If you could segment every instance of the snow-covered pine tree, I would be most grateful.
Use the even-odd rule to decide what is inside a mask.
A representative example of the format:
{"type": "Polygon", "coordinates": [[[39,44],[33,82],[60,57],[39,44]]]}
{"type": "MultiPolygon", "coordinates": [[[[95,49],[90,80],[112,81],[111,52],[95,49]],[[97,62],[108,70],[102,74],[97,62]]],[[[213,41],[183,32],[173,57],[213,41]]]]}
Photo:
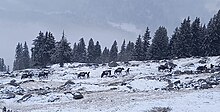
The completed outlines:
{"type": "Polygon", "coordinates": [[[154,37],[152,41],[152,43],[149,50],[150,59],[157,60],[166,59],[168,54],[168,39],[167,32],[166,28],[161,26],[162,27],[159,27],[157,31],[155,33],[154,37]]]}
{"type": "Polygon", "coordinates": [[[125,54],[126,58],[125,56],[126,60],[125,58],[126,61],[130,61],[134,59],[133,57],[134,49],[134,43],[130,41],[129,41],[126,47],[125,54]]]}
{"type": "Polygon", "coordinates": [[[16,47],[15,54],[15,58],[13,66],[13,70],[20,70],[24,68],[23,65],[23,48],[21,43],[18,43],[16,47]]]}
{"type": "Polygon", "coordinates": [[[61,68],[62,66],[63,68],[64,63],[70,63],[71,61],[71,52],[72,50],[70,46],[70,42],[69,44],[67,40],[65,37],[64,31],[61,39],[58,43],[57,41],[56,45],[55,50],[52,56],[51,57],[52,61],[55,63],[59,63],[61,68]]]}
{"type": "Polygon", "coordinates": [[[4,72],[6,69],[5,62],[4,64],[4,59],[2,58],[0,58],[0,72],[4,72]]]}
{"type": "Polygon", "coordinates": [[[30,58],[28,46],[26,42],[25,41],[23,48],[22,61],[22,62],[23,69],[26,69],[30,67],[30,58]]]}
{"type": "Polygon", "coordinates": [[[115,40],[110,50],[110,55],[109,60],[112,61],[117,61],[118,53],[117,41],[115,40]]]}
{"type": "Polygon", "coordinates": [[[120,53],[118,55],[118,60],[124,62],[122,61],[126,61],[126,54],[125,56],[126,50],[126,45],[125,40],[124,40],[121,47],[120,53]]]}
{"type": "Polygon", "coordinates": [[[87,50],[87,62],[91,63],[95,62],[95,54],[94,50],[95,52],[95,47],[93,39],[92,38],[89,40],[89,44],[87,50]]]}
{"type": "Polygon", "coordinates": [[[79,41],[78,45],[77,46],[77,55],[78,53],[77,60],[78,58],[77,62],[80,62],[85,63],[86,61],[86,57],[87,59],[86,54],[86,47],[84,46],[86,46],[83,38],[82,37],[79,41]]]}
{"type": "Polygon", "coordinates": [[[32,64],[32,66],[35,66],[44,67],[49,64],[52,64],[51,57],[52,53],[53,54],[55,47],[55,41],[54,37],[51,32],[46,32],[45,35],[41,32],[40,31],[39,36],[35,37],[37,38],[33,40],[33,46],[31,50],[32,52],[31,60],[32,64]]]}
{"type": "Polygon", "coordinates": [[[143,48],[144,56],[144,60],[145,60],[149,59],[148,52],[150,44],[150,38],[151,40],[150,33],[148,26],[145,33],[143,36],[143,48]]]}
{"type": "Polygon", "coordinates": [[[72,51],[72,59],[71,57],[72,62],[78,62],[78,56],[79,58],[77,51],[78,48],[77,43],[74,43],[72,51]]]}
{"type": "Polygon", "coordinates": [[[174,58],[178,56],[177,54],[178,52],[178,43],[177,39],[180,34],[179,29],[178,27],[177,27],[174,32],[174,35],[173,33],[171,40],[170,38],[169,47],[168,57],[170,58],[174,58]]]}
{"type": "Polygon", "coordinates": [[[193,56],[202,56],[203,52],[201,48],[203,40],[202,29],[200,22],[200,18],[197,18],[192,22],[191,27],[192,38],[191,40],[192,42],[190,43],[192,43],[190,47],[191,48],[190,51],[191,49],[190,54],[193,56]]]}
{"type": "Polygon", "coordinates": [[[109,61],[109,52],[110,52],[108,48],[106,47],[105,47],[101,55],[102,64],[103,63],[108,63],[109,61]]]}
{"type": "Polygon", "coordinates": [[[141,35],[139,35],[136,41],[135,46],[134,54],[132,55],[134,55],[134,59],[137,61],[143,61],[144,59],[145,54],[143,50],[143,43],[141,37],[141,35]]]}
{"type": "Polygon", "coordinates": [[[220,55],[220,49],[219,51],[220,47],[220,9],[217,14],[213,16],[215,17],[211,18],[207,26],[207,35],[205,37],[205,51],[206,51],[205,55],[208,56],[213,56],[220,55]]]}
{"type": "Polygon", "coordinates": [[[177,42],[178,47],[177,50],[178,51],[177,53],[177,57],[182,58],[189,57],[193,56],[191,54],[192,38],[191,28],[190,19],[188,16],[188,18],[183,20],[183,24],[182,22],[180,29],[179,27],[180,33],[180,34],[177,39],[178,44],[177,42]]]}
{"type": "Polygon", "coordinates": [[[100,57],[102,52],[101,49],[101,44],[100,46],[99,41],[97,41],[95,47],[94,48],[96,49],[94,49],[95,63],[101,63],[101,57],[100,57]]]}

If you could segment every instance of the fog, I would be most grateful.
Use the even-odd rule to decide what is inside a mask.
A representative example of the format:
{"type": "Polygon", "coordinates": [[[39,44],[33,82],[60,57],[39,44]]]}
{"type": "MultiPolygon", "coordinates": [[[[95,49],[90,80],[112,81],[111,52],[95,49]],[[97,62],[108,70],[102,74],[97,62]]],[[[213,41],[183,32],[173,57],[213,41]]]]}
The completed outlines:
{"type": "Polygon", "coordinates": [[[156,29],[160,26],[165,26],[168,30],[168,36],[171,36],[176,26],[179,26],[183,19],[190,16],[192,21],[197,17],[201,18],[202,23],[208,23],[209,19],[219,10],[220,4],[220,0],[148,0],[61,0],[1,0],[0,5],[0,53],[0,57],[5,58],[6,64],[12,66],[15,55],[15,48],[18,42],[22,42],[27,41],[30,49],[31,48],[33,39],[37,36],[40,31],[52,31],[57,41],[61,38],[62,31],[65,30],[66,38],[72,43],[77,42],[82,36],[86,41],[86,45],[89,39],[92,38],[96,41],[100,41],[102,47],[110,47],[115,39],[117,40],[119,48],[123,39],[127,40],[135,41],[138,35],[139,34],[143,34],[147,26],[150,28],[152,37],[156,29]]]}

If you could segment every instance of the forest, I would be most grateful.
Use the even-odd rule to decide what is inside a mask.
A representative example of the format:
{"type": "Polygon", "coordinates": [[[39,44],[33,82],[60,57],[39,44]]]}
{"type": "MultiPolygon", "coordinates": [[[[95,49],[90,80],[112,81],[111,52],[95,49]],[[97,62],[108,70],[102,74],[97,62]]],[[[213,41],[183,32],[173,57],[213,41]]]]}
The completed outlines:
{"type": "Polygon", "coordinates": [[[130,61],[137,61],[156,60],[180,58],[195,57],[215,56],[220,55],[220,11],[210,19],[207,25],[201,23],[200,18],[196,18],[192,21],[189,17],[185,18],[180,25],[174,31],[171,37],[168,37],[166,27],[162,26],[158,28],[153,36],[150,35],[150,30],[147,26],[146,31],[143,35],[139,35],[136,41],[137,42],[133,42],[124,40],[119,50],[117,41],[114,41],[110,48],[106,47],[102,47],[99,41],[95,41],[91,38],[88,43],[87,48],[84,38],[80,38],[79,42],[75,42],[71,48],[71,43],[66,39],[64,31],[60,41],[56,42],[54,36],[51,32],[47,31],[44,33],[40,31],[39,35],[34,39],[32,45],[34,46],[30,49],[31,53],[29,53],[29,49],[26,41],[24,44],[20,43],[17,44],[15,52],[16,52],[13,68],[13,70],[17,70],[29,68],[40,67],[45,67],[48,65],[55,64],[59,63],[61,67],[66,63],[80,62],[81,63],[106,63],[119,61],[123,62],[130,61]]]}

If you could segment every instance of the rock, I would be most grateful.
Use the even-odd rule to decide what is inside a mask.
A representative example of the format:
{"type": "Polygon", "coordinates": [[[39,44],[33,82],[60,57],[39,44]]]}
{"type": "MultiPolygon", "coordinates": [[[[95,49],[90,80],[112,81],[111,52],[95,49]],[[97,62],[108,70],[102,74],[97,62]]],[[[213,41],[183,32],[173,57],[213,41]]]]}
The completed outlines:
{"type": "Polygon", "coordinates": [[[8,84],[16,87],[20,85],[16,83],[16,80],[12,79],[14,80],[11,80],[8,84]]]}
{"type": "Polygon", "coordinates": [[[15,94],[13,93],[6,93],[4,94],[0,94],[0,99],[8,99],[15,98],[15,94]]]}
{"type": "Polygon", "coordinates": [[[73,98],[76,99],[80,99],[84,98],[82,94],[80,92],[77,92],[73,93],[73,98]]]}
{"type": "Polygon", "coordinates": [[[107,65],[110,67],[117,67],[119,65],[114,61],[111,62],[107,65]]]}
{"type": "Polygon", "coordinates": [[[49,102],[54,102],[60,99],[57,95],[56,97],[54,96],[53,96],[49,98],[48,101],[49,102]]]}
{"type": "Polygon", "coordinates": [[[31,94],[27,94],[25,95],[20,99],[16,101],[19,103],[24,102],[31,98],[33,96],[31,94]]]}
{"type": "Polygon", "coordinates": [[[201,89],[207,89],[212,88],[212,86],[208,84],[202,84],[200,88],[201,89]]]}
{"type": "Polygon", "coordinates": [[[69,85],[74,85],[75,83],[70,80],[68,80],[64,85],[64,86],[69,85]]]}

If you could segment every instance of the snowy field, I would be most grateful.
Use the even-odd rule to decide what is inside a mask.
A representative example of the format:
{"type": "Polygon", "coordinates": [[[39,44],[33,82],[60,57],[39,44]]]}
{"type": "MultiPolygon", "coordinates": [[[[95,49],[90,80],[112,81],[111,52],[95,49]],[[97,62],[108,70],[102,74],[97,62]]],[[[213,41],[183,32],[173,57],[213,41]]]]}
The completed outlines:
{"type": "Polygon", "coordinates": [[[53,65],[47,69],[50,71],[48,78],[38,78],[37,74],[43,70],[38,69],[31,69],[19,71],[15,71],[11,74],[0,73],[0,108],[5,107],[16,112],[147,112],[155,107],[169,107],[172,112],[219,112],[220,108],[220,88],[219,84],[220,80],[220,75],[218,65],[220,62],[220,57],[209,57],[207,58],[191,58],[174,60],[148,61],[142,62],[132,61],[128,63],[118,63],[118,67],[110,67],[106,65],[90,65],[79,63],[67,64],[62,68],[57,65],[53,65]],[[171,71],[166,70],[158,71],[158,67],[168,62],[171,62],[177,66],[171,71]],[[77,74],[81,72],[90,72],[90,78],[77,78],[77,74]],[[27,78],[21,79],[22,74],[24,74],[24,71],[30,71],[35,75],[31,78],[27,78]],[[111,70],[113,77],[105,77],[101,78],[101,73],[105,70],[111,70]],[[74,93],[79,92],[83,95],[83,99],[74,99],[74,93]],[[121,74],[114,74],[114,70],[122,66],[124,69],[121,74]],[[196,68],[207,65],[208,70],[204,71],[198,71],[196,68]],[[129,74],[124,71],[128,68],[130,68],[129,74]],[[211,68],[211,64],[215,65],[217,67],[211,68]]]}

